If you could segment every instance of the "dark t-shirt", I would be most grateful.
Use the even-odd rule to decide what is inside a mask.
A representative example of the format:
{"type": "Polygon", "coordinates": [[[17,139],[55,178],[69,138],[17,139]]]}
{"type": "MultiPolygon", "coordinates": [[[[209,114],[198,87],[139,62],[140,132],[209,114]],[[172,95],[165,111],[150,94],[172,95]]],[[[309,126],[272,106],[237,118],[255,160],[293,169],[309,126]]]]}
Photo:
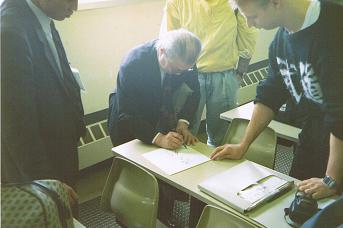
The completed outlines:
{"type": "Polygon", "coordinates": [[[280,28],[275,37],[269,49],[269,74],[267,79],[258,86],[257,91],[256,102],[260,102],[266,105],[276,112],[287,99],[291,96],[297,106],[298,111],[308,119],[315,117],[323,118],[325,127],[338,138],[343,139],[343,22],[343,6],[325,1],[321,1],[321,10],[318,20],[312,25],[298,32],[291,34],[284,28],[280,28]]]}

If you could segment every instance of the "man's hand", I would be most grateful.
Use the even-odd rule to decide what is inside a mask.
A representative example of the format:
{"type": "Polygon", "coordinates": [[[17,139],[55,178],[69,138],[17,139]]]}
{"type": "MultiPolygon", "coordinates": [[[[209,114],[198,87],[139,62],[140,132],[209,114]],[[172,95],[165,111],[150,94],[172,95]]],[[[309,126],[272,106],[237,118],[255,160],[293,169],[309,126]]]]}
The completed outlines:
{"type": "Polygon", "coordinates": [[[301,191],[305,192],[307,194],[312,196],[312,198],[317,199],[325,198],[335,194],[337,190],[335,189],[331,189],[325,184],[323,182],[321,178],[313,178],[306,180],[302,181],[297,184],[297,188],[301,191]]]}
{"type": "Polygon", "coordinates": [[[64,183],[63,184],[66,191],[67,191],[70,205],[72,206],[78,203],[78,196],[76,192],[75,192],[73,188],[68,185],[64,183]]]}
{"type": "Polygon", "coordinates": [[[246,151],[245,147],[244,147],[240,144],[226,144],[216,148],[213,153],[212,153],[210,158],[213,160],[220,160],[225,158],[232,159],[236,160],[241,159],[246,151]]]}
{"type": "Polygon", "coordinates": [[[159,134],[156,139],[155,142],[156,145],[162,148],[169,149],[173,150],[180,147],[183,143],[183,136],[180,134],[176,132],[169,132],[169,133],[165,135],[163,134],[159,134]]]}
{"type": "Polygon", "coordinates": [[[198,139],[189,131],[188,126],[185,122],[179,121],[176,128],[176,132],[182,135],[183,137],[183,143],[187,145],[194,145],[197,141],[198,143],[198,139]]]}

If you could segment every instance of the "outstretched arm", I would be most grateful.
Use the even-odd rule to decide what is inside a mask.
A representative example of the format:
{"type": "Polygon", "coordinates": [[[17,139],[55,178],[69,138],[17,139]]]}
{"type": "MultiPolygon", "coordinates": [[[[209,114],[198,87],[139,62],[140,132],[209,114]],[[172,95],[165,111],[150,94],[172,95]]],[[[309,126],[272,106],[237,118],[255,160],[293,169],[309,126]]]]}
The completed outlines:
{"type": "Polygon", "coordinates": [[[270,108],[265,105],[261,103],[257,103],[254,107],[253,115],[248,125],[243,138],[239,144],[226,144],[222,146],[217,147],[211,155],[211,159],[218,160],[226,158],[233,159],[241,159],[248,149],[251,144],[258,136],[268,125],[274,116],[274,112],[270,108]]]}

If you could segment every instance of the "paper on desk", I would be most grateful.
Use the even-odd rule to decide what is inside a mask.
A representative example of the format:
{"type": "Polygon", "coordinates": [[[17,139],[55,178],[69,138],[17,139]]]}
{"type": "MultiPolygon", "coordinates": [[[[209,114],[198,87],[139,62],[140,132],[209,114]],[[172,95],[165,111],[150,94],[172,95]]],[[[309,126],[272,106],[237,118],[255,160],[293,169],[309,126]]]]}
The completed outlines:
{"type": "Polygon", "coordinates": [[[209,158],[195,150],[189,147],[187,148],[181,148],[174,151],[160,148],[150,152],[143,154],[143,157],[148,160],[167,174],[170,175],[177,173],[203,163],[210,160],[209,158]]]}

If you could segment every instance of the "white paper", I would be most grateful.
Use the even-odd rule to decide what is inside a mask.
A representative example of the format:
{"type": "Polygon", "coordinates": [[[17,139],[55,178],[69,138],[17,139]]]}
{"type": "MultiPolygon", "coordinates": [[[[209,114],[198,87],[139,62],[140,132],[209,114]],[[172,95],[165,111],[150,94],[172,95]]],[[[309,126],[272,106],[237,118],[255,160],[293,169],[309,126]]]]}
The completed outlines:
{"type": "Polygon", "coordinates": [[[210,160],[208,157],[189,147],[187,148],[181,148],[174,151],[161,148],[144,154],[143,153],[143,157],[159,168],[167,174],[170,175],[177,173],[203,163],[210,160]]]}

